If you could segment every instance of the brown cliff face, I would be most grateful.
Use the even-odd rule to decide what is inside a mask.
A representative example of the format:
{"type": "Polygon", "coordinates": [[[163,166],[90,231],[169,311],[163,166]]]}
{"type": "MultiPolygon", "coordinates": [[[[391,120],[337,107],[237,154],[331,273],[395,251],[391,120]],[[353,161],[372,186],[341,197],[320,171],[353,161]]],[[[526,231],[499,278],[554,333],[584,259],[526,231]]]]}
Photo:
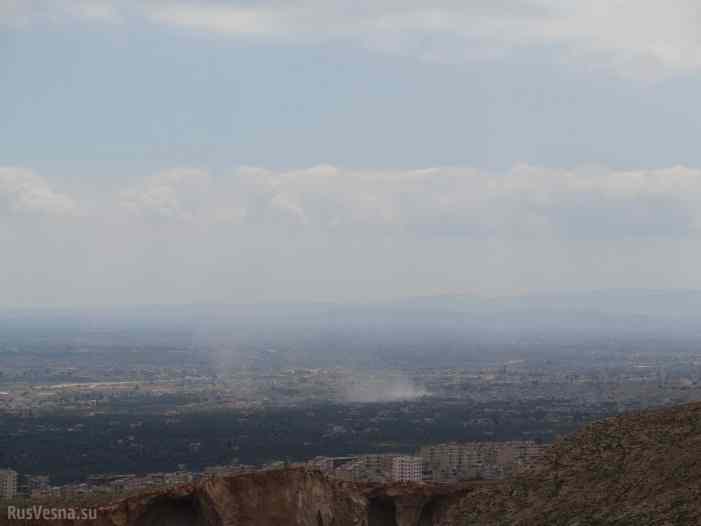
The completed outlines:
{"type": "Polygon", "coordinates": [[[170,525],[225,526],[533,526],[592,526],[701,525],[701,402],[684,406],[613,418],[590,426],[553,446],[543,467],[527,475],[505,482],[446,485],[420,483],[379,485],[351,483],[327,478],[321,472],[302,469],[277,470],[211,479],[165,492],[143,494],[102,509],[97,523],[101,526],[151,526],[170,525]]]}
{"type": "Polygon", "coordinates": [[[244,526],[403,526],[432,525],[451,495],[456,495],[464,491],[462,486],[443,486],[420,484],[371,485],[350,483],[327,478],[321,472],[302,469],[287,469],[208,480],[189,489],[185,497],[187,503],[182,503],[179,496],[150,503],[134,522],[134,526],[154,526],[171,523],[160,521],[166,514],[188,516],[189,524],[244,526]]]}
{"type": "MultiPolygon", "coordinates": [[[[351,483],[328,478],[319,471],[295,468],[212,478],[196,484],[184,485],[164,493],[148,493],[126,499],[116,504],[102,508],[97,523],[101,526],[372,526],[429,526],[446,513],[446,506],[452,498],[466,491],[467,485],[398,484],[380,485],[351,483]]],[[[96,523],[76,521],[75,525],[96,523]]]]}

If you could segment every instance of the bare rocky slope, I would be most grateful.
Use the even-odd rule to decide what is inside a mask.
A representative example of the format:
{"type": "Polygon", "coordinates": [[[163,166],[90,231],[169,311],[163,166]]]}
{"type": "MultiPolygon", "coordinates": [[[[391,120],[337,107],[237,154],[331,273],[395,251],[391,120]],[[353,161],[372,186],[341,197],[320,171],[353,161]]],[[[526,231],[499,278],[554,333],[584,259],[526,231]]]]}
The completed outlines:
{"type": "Polygon", "coordinates": [[[558,441],[550,450],[543,466],[528,474],[504,482],[446,485],[421,483],[380,485],[351,483],[328,479],[318,471],[299,469],[277,470],[211,479],[159,493],[148,493],[127,499],[101,509],[98,523],[105,526],[218,525],[241,526],[454,526],[462,525],[507,526],[592,526],[701,525],[701,402],[687,405],[612,418],[588,426],[573,436],[558,441]]]}

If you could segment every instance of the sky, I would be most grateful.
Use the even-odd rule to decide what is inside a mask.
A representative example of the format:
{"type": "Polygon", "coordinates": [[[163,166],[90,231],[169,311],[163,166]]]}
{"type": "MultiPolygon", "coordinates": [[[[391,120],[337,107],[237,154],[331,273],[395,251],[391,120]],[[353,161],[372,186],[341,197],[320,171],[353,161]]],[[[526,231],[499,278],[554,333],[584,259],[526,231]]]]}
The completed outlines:
{"type": "Polygon", "coordinates": [[[293,302],[361,302],[440,294],[502,295],[615,288],[701,288],[701,117],[697,108],[701,84],[701,9],[692,1],[612,0],[258,1],[0,0],[0,307],[15,308],[156,304],[293,302]]]}

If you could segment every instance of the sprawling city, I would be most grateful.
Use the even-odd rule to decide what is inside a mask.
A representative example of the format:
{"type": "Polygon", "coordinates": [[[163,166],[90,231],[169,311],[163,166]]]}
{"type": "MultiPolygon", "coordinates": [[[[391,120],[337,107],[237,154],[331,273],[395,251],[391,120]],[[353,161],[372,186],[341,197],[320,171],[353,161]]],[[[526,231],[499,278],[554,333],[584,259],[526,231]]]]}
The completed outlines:
{"type": "MultiPolygon", "coordinates": [[[[372,307],[374,320],[337,306],[308,306],[302,319],[277,322],[245,316],[251,327],[267,323],[274,333],[241,334],[237,326],[242,321],[234,314],[226,323],[154,322],[100,318],[87,323],[78,315],[57,320],[15,317],[4,321],[9,330],[0,339],[0,462],[3,496],[38,501],[74,497],[105,500],[149,489],[175,486],[212,476],[303,466],[342,480],[375,482],[402,481],[456,482],[504,479],[538,464],[551,442],[605,417],[701,400],[701,354],[693,332],[680,321],[677,335],[663,344],[629,329],[639,323],[638,316],[613,314],[585,340],[568,341],[592,315],[583,312],[577,321],[561,321],[560,335],[540,336],[542,320],[535,306],[529,310],[533,332],[521,332],[520,339],[490,330],[488,320],[480,327],[470,326],[476,315],[474,301],[435,299],[372,307]],[[411,320],[418,315],[426,321],[437,315],[454,321],[443,337],[436,336],[431,345],[412,338],[411,320]],[[348,324],[373,337],[344,341],[342,324],[328,322],[328,313],[346,317],[348,324]],[[334,347],[348,350],[330,361],[323,350],[334,347]],[[445,346],[440,361],[431,357],[432,345],[445,346]]],[[[633,294],[642,313],[651,299],[658,305],[676,295],[633,294]]],[[[605,301],[627,301],[626,294],[609,292],[605,301]]],[[[648,324],[660,324],[660,319],[648,314],[648,324]]],[[[505,300],[503,317],[514,309],[505,300]]]]}

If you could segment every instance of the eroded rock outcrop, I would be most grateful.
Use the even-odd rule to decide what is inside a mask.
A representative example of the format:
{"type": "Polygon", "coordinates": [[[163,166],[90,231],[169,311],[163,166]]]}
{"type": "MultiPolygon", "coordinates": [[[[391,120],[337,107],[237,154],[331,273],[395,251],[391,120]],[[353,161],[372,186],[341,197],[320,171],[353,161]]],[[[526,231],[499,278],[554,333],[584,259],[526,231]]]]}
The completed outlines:
{"type": "MultiPolygon", "coordinates": [[[[184,485],[167,491],[147,493],[125,499],[115,504],[101,507],[97,521],[50,522],[56,524],[76,526],[90,524],[104,526],[431,526],[439,516],[445,516],[449,499],[465,493],[467,485],[399,484],[360,484],[331,479],[316,470],[296,468],[283,470],[275,470],[212,478],[193,484],[184,485]]],[[[21,520],[11,524],[22,524],[21,520]]]]}
{"type": "Polygon", "coordinates": [[[318,471],[302,469],[287,469],[210,479],[201,483],[181,488],[171,494],[141,497],[123,502],[113,508],[111,516],[105,509],[105,524],[116,526],[157,526],[176,523],[176,515],[180,524],[224,526],[416,526],[421,523],[429,525],[448,496],[465,491],[461,486],[439,486],[427,484],[411,484],[377,485],[350,483],[327,478],[318,471]]]}

